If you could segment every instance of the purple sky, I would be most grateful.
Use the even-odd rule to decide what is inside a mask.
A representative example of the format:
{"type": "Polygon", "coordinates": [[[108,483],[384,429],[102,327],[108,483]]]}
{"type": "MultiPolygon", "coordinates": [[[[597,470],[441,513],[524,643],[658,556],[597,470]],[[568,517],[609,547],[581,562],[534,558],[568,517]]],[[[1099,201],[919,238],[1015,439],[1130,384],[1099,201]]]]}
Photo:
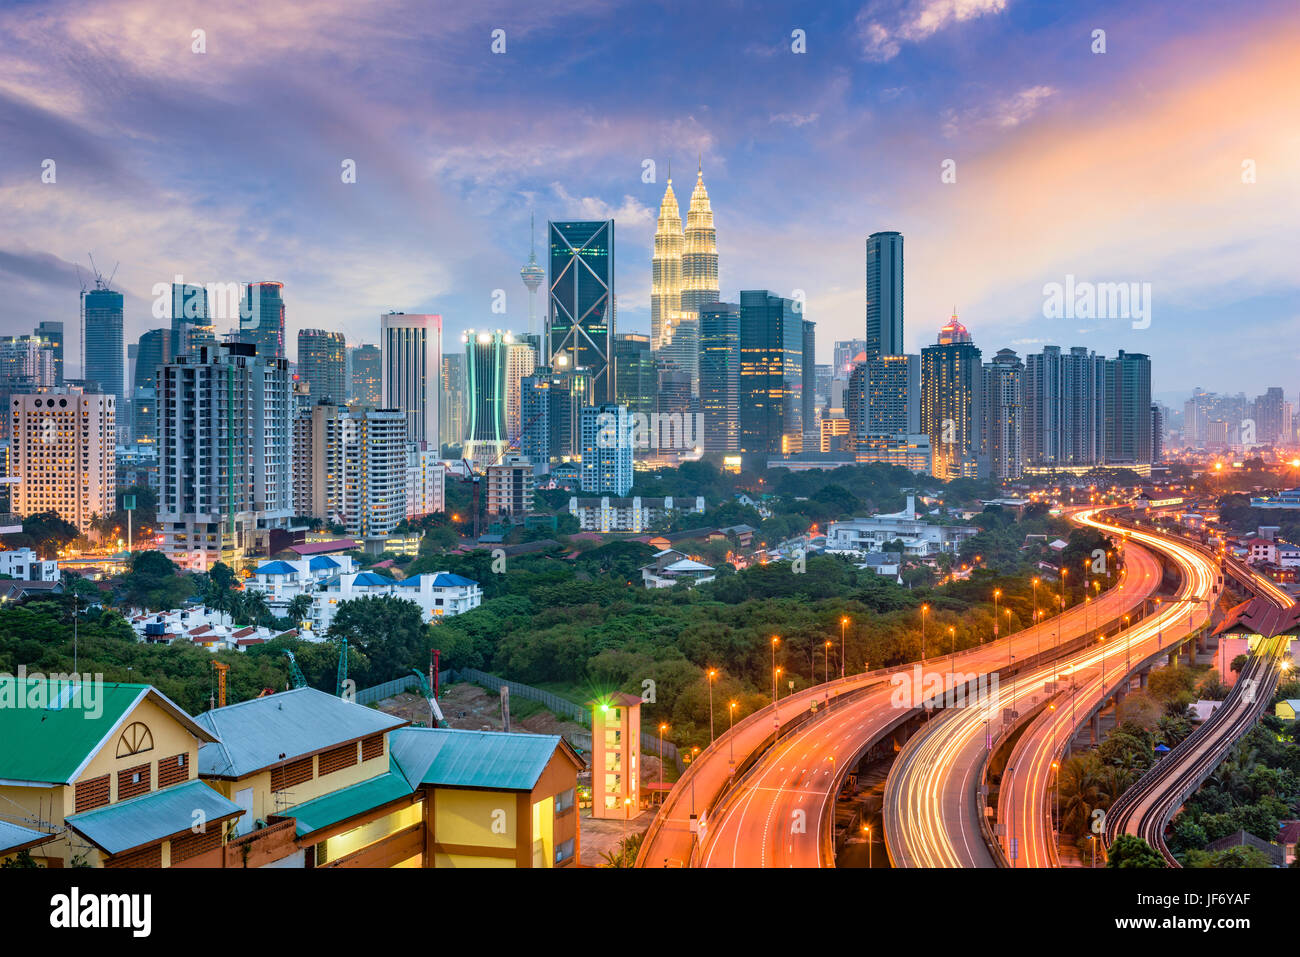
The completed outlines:
{"type": "Polygon", "coordinates": [[[160,323],[150,315],[153,286],[179,273],[192,282],[284,281],[292,356],[300,327],[343,329],[352,342],[375,341],[381,311],[441,312],[451,335],[467,327],[524,328],[528,301],[517,272],[528,254],[528,219],[615,217],[619,329],[648,330],[651,235],[670,160],[684,200],[700,153],[715,212],[724,298],[745,287],[804,292],[824,362],[834,339],[863,335],[863,240],[872,230],[899,229],[906,237],[906,343],[913,351],[930,342],[954,306],[987,356],[1006,345],[1025,353],[1050,343],[1151,353],[1157,394],[1183,394],[1193,386],[1254,394],[1273,384],[1295,394],[1300,322],[1300,7],[1270,0],[1249,7],[1204,2],[1039,4],[1007,0],[922,0],[858,3],[457,3],[197,3],[120,0],[77,3],[0,3],[0,333],[26,333],[42,318],[66,321],[71,374],[77,365],[77,265],[91,252],[126,296],[128,342],[160,323]],[[1044,284],[1077,281],[1151,283],[1151,323],[1044,317],[1044,284]],[[340,182],[343,160],[356,160],[357,183],[340,182]],[[506,315],[490,312],[495,289],[506,290],[506,315]],[[40,182],[44,159],[56,161],[56,183],[40,182]],[[1105,29],[1106,53],[1092,53],[1095,29],[1105,29]],[[656,160],[655,182],[642,182],[643,160],[656,160]],[[941,182],[944,160],[955,162],[956,183],[941,182]],[[205,30],[206,53],[193,53],[194,30],[205,30]],[[505,53],[490,51],[496,29],[505,31],[505,53]],[[806,53],[792,52],[794,30],[806,37],[806,53]]]}

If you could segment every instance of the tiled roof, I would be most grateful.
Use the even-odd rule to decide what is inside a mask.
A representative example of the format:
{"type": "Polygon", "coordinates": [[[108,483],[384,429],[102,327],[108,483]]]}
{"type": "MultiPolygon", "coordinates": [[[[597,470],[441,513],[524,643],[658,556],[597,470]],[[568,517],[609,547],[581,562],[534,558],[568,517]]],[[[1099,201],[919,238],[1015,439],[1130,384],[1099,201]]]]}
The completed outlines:
{"type": "Polygon", "coordinates": [[[235,778],[349,741],[402,726],[405,721],[312,688],[300,688],[215,709],[197,716],[196,721],[221,739],[218,743],[205,745],[199,749],[198,764],[200,774],[235,778]]]}
{"type": "Polygon", "coordinates": [[[1263,597],[1254,597],[1231,608],[1226,617],[1214,631],[1216,635],[1231,632],[1246,632],[1267,638],[1300,630],[1300,604],[1283,609],[1263,597]]]}
{"type": "Polygon", "coordinates": [[[188,833],[196,820],[204,820],[207,827],[220,827],[222,820],[245,813],[241,807],[201,781],[195,780],[66,818],[67,824],[108,854],[118,854],[177,834],[188,833]]]}

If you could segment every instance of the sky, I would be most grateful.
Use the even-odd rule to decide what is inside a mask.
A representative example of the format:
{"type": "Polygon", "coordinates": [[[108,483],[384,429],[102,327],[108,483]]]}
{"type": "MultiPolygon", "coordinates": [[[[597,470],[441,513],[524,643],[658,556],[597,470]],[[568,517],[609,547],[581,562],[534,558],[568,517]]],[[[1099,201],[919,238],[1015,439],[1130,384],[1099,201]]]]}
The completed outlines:
{"type": "Polygon", "coordinates": [[[449,348],[464,328],[526,329],[528,298],[518,273],[529,253],[529,220],[615,218],[618,331],[648,331],[652,234],[670,163],[684,204],[700,163],[716,217],[722,297],[758,287],[803,298],[817,328],[818,360],[829,363],[833,340],[864,336],[865,236],[881,229],[905,234],[905,342],[910,352],[930,343],[954,308],[988,358],[1005,346],[1024,354],[1048,344],[1151,354],[1154,393],[1170,402],[1197,387],[1256,395],[1272,384],[1296,394],[1300,329],[1300,7],[1293,0],[1047,3],[1018,0],[869,0],[865,3],[635,2],[616,0],[445,3],[104,0],[0,3],[0,334],[24,334],[46,318],[66,322],[69,376],[79,371],[78,291],[89,275],[89,254],[125,296],[127,342],[164,323],[152,317],[156,283],[284,281],[290,357],[300,328],[342,329],[352,343],[377,341],[379,315],[390,310],[442,314],[449,348]],[[1142,318],[1053,314],[1045,288],[1070,283],[1134,283],[1149,309],[1142,318]],[[344,161],[355,162],[355,182],[343,182],[344,161]]]}

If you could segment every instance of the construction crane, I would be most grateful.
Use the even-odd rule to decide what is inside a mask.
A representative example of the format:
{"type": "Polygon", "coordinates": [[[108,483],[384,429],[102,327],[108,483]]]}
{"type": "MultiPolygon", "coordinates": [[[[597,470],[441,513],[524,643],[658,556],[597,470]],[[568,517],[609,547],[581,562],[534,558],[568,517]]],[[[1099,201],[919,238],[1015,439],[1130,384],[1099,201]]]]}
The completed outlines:
{"type": "Polygon", "coordinates": [[[471,463],[463,457],[461,461],[472,482],[472,505],[471,509],[473,518],[473,536],[476,542],[480,535],[480,476],[474,469],[471,463]]]}
{"type": "Polygon", "coordinates": [[[227,703],[227,673],[230,667],[229,665],[218,661],[213,661],[213,666],[217,673],[218,677],[218,707],[224,708],[227,703]]]}
{"type": "Polygon", "coordinates": [[[342,642],[337,671],[336,688],[336,696],[340,698],[344,698],[344,691],[348,680],[347,676],[348,642],[346,636],[342,638],[342,642]]]}
{"type": "Polygon", "coordinates": [[[437,701],[423,673],[417,669],[412,668],[411,672],[418,680],[421,691],[430,705],[431,713],[430,727],[439,727],[445,720],[437,701]]]}
{"type": "Polygon", "coordinates": [[[291,684],[294,689],[304,688],[308,686],[305,677],[296,661],[293,651],[289,649],[285,649],[285,653],[289,659],[291,670],[291,684]]]}

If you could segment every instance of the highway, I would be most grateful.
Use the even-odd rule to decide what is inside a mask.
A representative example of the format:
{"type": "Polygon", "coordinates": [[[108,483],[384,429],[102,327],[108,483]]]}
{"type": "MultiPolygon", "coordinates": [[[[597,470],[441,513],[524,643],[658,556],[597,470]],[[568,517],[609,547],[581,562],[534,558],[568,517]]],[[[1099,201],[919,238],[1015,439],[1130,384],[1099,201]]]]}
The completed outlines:
{"type": "MultiPolygon", "coordinates": [[[[1075,731],[1112,691],[1123,670],[1119,657],[1113,649],[1107,685],[1104,689],[1100,667],[1076,666],[1057,700],[1027,728],[1013,749],[1000,783],[998,820],[1004,823],[1004,848],[1013,834],[1016,838],[1016,858],[1009,863],[1022,867],[1058,867],[1056,839],[1052,823],[1057,767],[1075,731]]],[[[1129,541],[1144,541],[1166,552],[1179,568],[1181,579],[1175,602],[1164,602],[1158,613],[1133,628],[1133,661],[1141,661],[1154,651],[1160,653],[1205,624],[1217,599],[1217,570],[1212,560],[1199,550],[1166,538],[1135,530],[1130,532],[1129,541]],[[1147,638],[1140,644],[1140,626],[1147,630],[1147,638]],[[1214,596],[1209,604],[1197,600],[1206,595],[1214,596]],[[1154,630],[1156,642],[1153,650],[1149,639],[1154,630]]],[[[1084,515],[1079,520],[1099,528],[1094,516],[1084,515]]]]}
{"type": "MultiPolygon", "coordinates": [[[[1253,727],[1273,696],[1289,641],[1282,635],[1262,639],[1239,676],[1228,698],[1207,720],[1152,767],[1114,803],[1105,819],[1105,835],[1108,846],[1121,834],[1132,834],[1143,838],[1162,855],[1169,866],[1181,867],[1165,844],[1164,830],[1178,807],[1201,786],[1240,738],[1253,727]]],[[[1293,610],[1296,602],[1270,580],[1251,572],[1262,598],[1279,610],[1293,610]]]]}
{"type": "MultiPolygon", "coordinates": [[[[764,756],[716,810],[704,841],[699,863],[714,867],[817,867],[831,864],[826,838],[836,785],[864,751],[910,717],[912,709],[899,706],[895,685],[887,681],[851,700],[836,702],[828,713],[792,731],[764,756]]],[[[983,674],[1007,667],[1014,660],[1026,661],[1041,652],[1050,655],[1056,643],[1081,636],[1100,621],[1115,620],[1158,589],[1162,572],[1157,560],[1143,548],[1128,549],[1121,585],[1101,594],[1096,601],[1078,604],[1062,615],[1002,639],[960,653],[951,665],[953,673],[983,674]]],[[[922,672],[922,683],[931,680],[947,685],[949,662],[930,659],[922,672]]],[[[916,683],[913,664],[892,671],[916,683]]],[[[1010,682],[1003,681],[1003,688],[1010,694],[1010,682]]],[[[932,728],[945,719],[932,720],[932,728]]]]}
{"type": "MultiPolygon", "coordinates": [[[[1044,766],[1050,775],[1051,751],[1067,742],[1070,731],[1126,679],[1126,661],[1135,664],[1162,651],[1207,619],[1212,606],[1194,605],[1190,614],[1182,604],[1166,603],[1160,610],[1104,641],[1092,643],[1059,662],[1049,662],[1018,677],[1018,690],[1005,681],[982,707],[954,710],[913,738],[898,756],[887,780],[883,812],[887,849],[894,866],[927,867],[993,867],[999,863],[985,839],[978,799],[982,768],[991,747],[1003,733],[1003,709],[1013,705],[1024,715],[1038,705],[1056,706],[1040,724],[1041,746],[1020,756],[1048,753],[1044,766]],[[1045,686],[1056,680],[1055,700],[1049,702],[1045,686]]],[[[1180,568],[1179,600],[1217,594],[1216,564],[1199,551],[1151,533],[1133,531],[1128,534],[1130,565],[1135,552],[1149,548],[1166,554],[1180,568]]],[[[1051,840],[1033,832],[1034,826],[1046,827],[1038,803],[1046,791],[1031,759],[1024,789],[1032,811],[1025,819],[1007,818],[1006,844],[1016,843],[1015,863],[1028,864],[1020,848],[1025,843],[1043,845],[1051,840]]],[[[1103,528],[1092,509],[1074,516],[1081,525],[1103,528]]],[[[1022,771],[1014,758],[1009,773],[1013,781],[1022,771]]]]}

